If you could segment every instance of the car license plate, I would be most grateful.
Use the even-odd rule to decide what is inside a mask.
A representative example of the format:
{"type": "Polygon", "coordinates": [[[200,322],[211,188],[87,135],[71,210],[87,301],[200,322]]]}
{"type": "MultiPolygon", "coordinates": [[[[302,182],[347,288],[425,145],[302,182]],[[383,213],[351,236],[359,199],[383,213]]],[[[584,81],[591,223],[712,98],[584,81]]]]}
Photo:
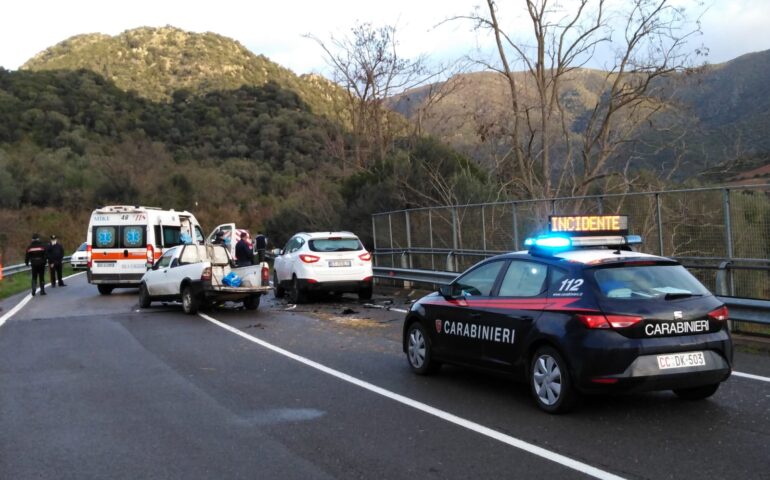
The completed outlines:
{"type": "Polygon", "coordinates": [[[658,367],[662,370],[667,369],[682,368],[698,366],[702,366],[706,364],[705,358],[703,352],[689,352],[685,353],[662,355],[657,356],[658,367]]]}
{"type": "Polygon", "coordinates": [[[351,261],[349,260],[329,260],[329,267],[350,267],[351,265],[351,261]]]}
{"type": "Polygon", "coordinates": [[[110,262],[96,261],[95,263],[97,267],[104,268],[113,268],[116,266],[116,262],[110,262]]]}

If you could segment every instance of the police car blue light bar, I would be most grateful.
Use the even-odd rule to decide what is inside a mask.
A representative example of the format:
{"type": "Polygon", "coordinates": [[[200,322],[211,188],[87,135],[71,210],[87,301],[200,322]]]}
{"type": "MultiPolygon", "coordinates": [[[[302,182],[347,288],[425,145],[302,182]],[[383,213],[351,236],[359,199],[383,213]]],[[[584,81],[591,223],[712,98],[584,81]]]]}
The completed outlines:
{"type": "Polygon", "coordinates": [[[628,234],[628,217],[624,215],[573,215],[571,216],[549,216],[549,233],[535,237],[526,239],[524,245],[533,251],[552,254],[573,248],[588,247],[616,247],[642,244],[641,236],[628,234]]]}

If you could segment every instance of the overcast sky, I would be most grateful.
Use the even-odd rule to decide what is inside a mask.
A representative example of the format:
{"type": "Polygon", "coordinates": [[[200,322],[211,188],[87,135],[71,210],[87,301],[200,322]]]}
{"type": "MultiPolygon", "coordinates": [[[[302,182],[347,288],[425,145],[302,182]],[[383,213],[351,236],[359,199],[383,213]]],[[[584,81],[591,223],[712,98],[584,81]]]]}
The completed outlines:
{"type": "MultiPolygon", "coordinates": [[[[370,22],[376,25],[397,25],[402,57],[426,54],[436,59],[460,57],[472,51],[491,47],[490,39],[473,32],[469,23],[456,21],[441,24],[446,18],[468,14],[483,0],[388,0],[384,1],[358,0],[208,1],[188,0],[133,0],[126,2],[79,0],[40,0],[14,1],[4,3],[0,16],[0,66],[10,70],[18,69],[24,62],[39,52],[73,35],[85,33],[102,33],[114,35],[131,28],[170,25],[194,32],[210,31],[235,39],[254,52],[263,54],[298,73],[329,73],[318,46],[302,36],[308,33],[325,39],[332,35],[341,36],[357,23],[370,22]]],[[[697,40],[710,49],[709,63],[720,63],[746,53],[770,49],[770,0],[706,0],[706,12],[702,18],[703,36],[697,40]]],[[[503,10],[501,19],[511,32],[517,20],[513,11],[503,10]]],[[[501,0],[507,10],[523,1],[501,0]]],[[[560,0],[565,4],[574,0],[560,0]]]]}

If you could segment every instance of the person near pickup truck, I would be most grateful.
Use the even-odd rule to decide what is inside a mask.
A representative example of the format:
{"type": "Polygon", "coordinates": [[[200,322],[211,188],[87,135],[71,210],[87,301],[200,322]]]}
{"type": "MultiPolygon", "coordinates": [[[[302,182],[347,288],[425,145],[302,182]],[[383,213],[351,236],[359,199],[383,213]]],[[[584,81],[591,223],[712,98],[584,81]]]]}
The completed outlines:
{"type": "Polygon", "coordinates": [[[267,246],[267,237],[260,231],[258,231],[255,240],[255,248],[257,253],[258,259],[260,263],[265,261],[265,254],[267,246]]]}
{"type": "Polygon", "coordinates": [[[242,234],[239,241],[237,243],[235,248],[236,264],[237,267],[249,266],[253,265],[254,261],[254,255],[251,244],[248,240],[247,234],[242,234]]]}
{"type": "Polygon", "coordinates": [[[32,284],[31,282],[32,292],[32,296],[36,296],[36,289],[37,283],[39,280],[40,291],[41,295],[46,295],[45,288],[45,269],[47,257],[46,256],[46,246],[40,240],[39,234],[32,234],[32,240],[26,251],[25,258],[25,264],[31,266],[32,284]]]}
{"type": "Polygon", "coordinates": [[[62,266],[64,255],[64,250],[62,245],[58,241],[56,235],[50,235],[50,242],[46,250],[46,253],[50,271],[51,288],[55,288],[57,284],[57,278],[58,280],[58,284],[61,288],[67,285],[63,282],[62,273],[62,266]]]}

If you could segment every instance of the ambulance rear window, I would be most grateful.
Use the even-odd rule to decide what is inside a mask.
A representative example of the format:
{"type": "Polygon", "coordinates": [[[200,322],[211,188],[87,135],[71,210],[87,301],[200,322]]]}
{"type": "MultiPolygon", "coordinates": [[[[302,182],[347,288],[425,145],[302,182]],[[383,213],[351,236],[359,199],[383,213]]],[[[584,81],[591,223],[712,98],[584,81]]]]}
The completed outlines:
{"type": "Polygon", "coordinates": [[[118,227],[112,226],[101,226],[99,227],[95,227],[94,236],[94,244],[96,248],[117,248],[117,233],[118,227]]]}
{"type": "Polygon", "coordinates": [[[117,248],[144,248],[146,245],[146,228],[140,225],[126,226],[98,226],[93,228],[93,246],[98,249],[117,248]]]}

